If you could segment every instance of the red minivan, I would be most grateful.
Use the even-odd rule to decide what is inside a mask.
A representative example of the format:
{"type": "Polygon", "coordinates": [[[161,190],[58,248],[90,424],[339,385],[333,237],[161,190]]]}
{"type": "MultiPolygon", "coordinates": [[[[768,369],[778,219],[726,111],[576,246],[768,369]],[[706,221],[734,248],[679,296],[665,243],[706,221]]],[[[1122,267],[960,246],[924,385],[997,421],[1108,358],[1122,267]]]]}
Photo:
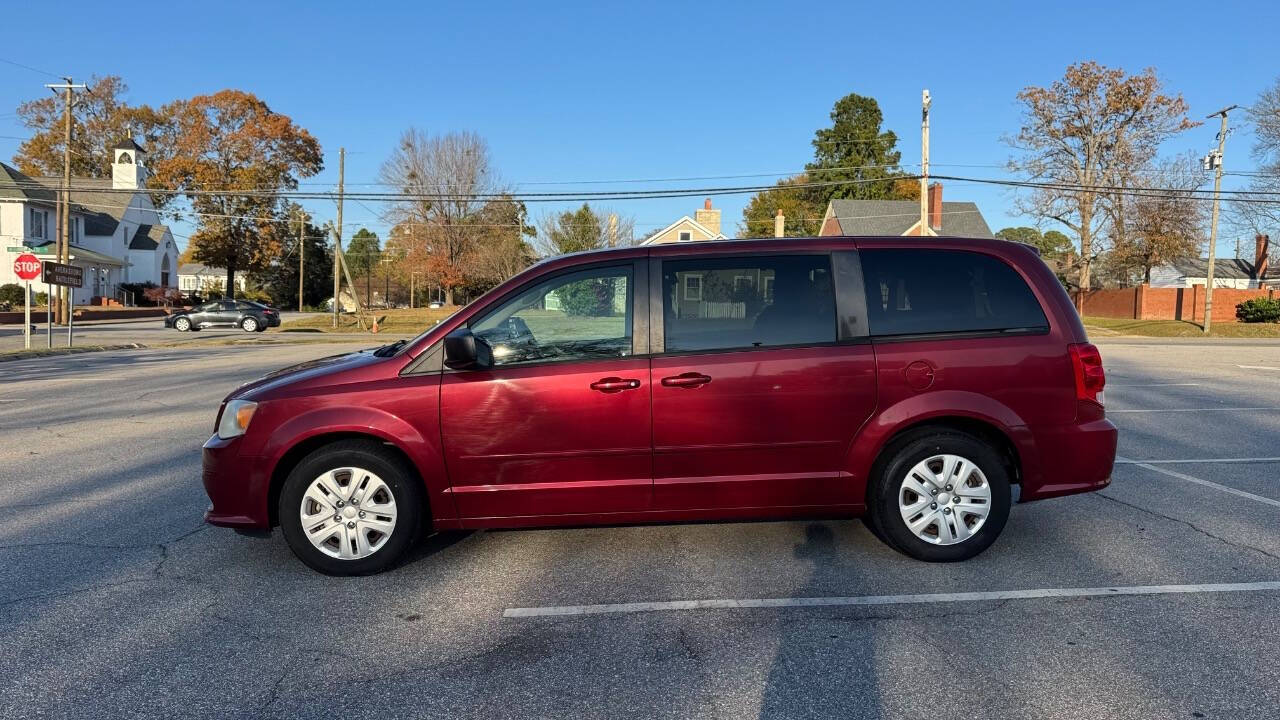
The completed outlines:
{"type": "Polygon", "coordinates": [[[894,237],[713,241],[596,251],[554,258],[533,266],[412,340],[299,365],[247,384],[227,396],[203,453],[203,481],[212,502],[206,521],[252,532],[279,526],[295,554],[313,569],[332,574],[369,574],[392,566],[424,530],[862,515],[878,537],[914,559],[946,562],[971,558],[992,544],[1007,521],[1014,484],[1022,502],[1100,489],[1110,482],[1118,431],[1103,413],[1103,366],[1063,288],[1031,247],[996,240],[894,237]]]}

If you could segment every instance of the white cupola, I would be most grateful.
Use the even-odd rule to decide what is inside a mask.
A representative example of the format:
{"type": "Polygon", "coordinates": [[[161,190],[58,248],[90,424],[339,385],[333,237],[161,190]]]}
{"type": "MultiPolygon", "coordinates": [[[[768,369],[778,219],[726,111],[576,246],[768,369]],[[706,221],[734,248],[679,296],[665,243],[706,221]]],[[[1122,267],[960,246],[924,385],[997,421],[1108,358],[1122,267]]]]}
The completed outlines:
{"type": "Polygon", "coordinates": [[[113,146],[112,183],[113,189],[139,189],[145,186],[146,173],[145,166],[146,151],[130,137],[113,146]]]}

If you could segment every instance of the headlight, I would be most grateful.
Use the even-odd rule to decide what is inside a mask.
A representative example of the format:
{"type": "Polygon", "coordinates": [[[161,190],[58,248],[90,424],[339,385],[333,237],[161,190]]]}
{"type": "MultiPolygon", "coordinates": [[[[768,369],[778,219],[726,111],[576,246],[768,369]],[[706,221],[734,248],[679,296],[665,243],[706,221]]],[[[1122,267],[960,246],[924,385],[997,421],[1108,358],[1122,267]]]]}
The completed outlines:
{"type": "Polygon", "coordinates": [[[220,420],[217,432],[218,436],[223,439],[229,439],[243,435],[247,429],[258,405],[257,403],[243,400],[232,400],[227,403],[220,420]]]}

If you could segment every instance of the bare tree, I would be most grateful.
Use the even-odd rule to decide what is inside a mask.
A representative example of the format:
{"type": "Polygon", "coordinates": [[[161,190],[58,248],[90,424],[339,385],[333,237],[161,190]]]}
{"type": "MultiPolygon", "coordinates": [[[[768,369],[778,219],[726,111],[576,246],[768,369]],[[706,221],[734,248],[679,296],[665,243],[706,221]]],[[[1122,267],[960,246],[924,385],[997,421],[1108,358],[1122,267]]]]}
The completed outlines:
{"type": "Polygon", "coordinates": [[[1016,137],[1007,140],[1021,155],[1010,162],[1011,169],[1052,187],[1038,188],[1018,202],[1019,209],[1040,219],[1057,221],[1078,236],[1081,253],[1080,289],[1090,290],[1090,264],[1100,250],[1094,244],[1112,216],[1105,209],[1109,185],[1127,179],[1153,159],[1163,140],[1196,125],[1186,117],[1187,103],[1179,96],[1165,95],[1153,68],[1132,76],[1090,61],[1069,66],[1064,76],[1046,88],[1027,87],[1017,95],[1023,107],[1023,125],[1016,137]]]}
{"type": "Polygon", "coordinates": [[[468,283],[468,258],[482,229],[477,220],[489,198],[500,191],[500,182],[493,168],[487,144],[479,135],[471,132],[454,132],[434,137],[416,128],[411,128],[403,133],[395,151],[383,164],[380,173],[380,181],[406,194],[406,198],[391,205],[385,219],[408,229],[432,276],[445,289],[445,303],[453,304],[455,290],[468,283]]]}
{"type": "Polygon", "coordinates": [[[1113,226],[1121,230],[1113,235],[1112,261],[1115,265],[1150,283],[1152,267],[1197,256],[1206,241],[1206,208],[1202,198],[1194,197],[1194,191],[1204,183],[1205,174],[1194,157],[1189,155],[1167,160],[1139,175],[1150,189],[1136,191],[1132,197],[1120,197],[1124,204],[1111,204],[1113,208],[1127,208],[1127,214],[1113,214],[1113,226]]]}
{"type": "Polygon", "coordinates": [[[1263,91],[1247,113],[1254,126],[1255,142],[1251,152],[1259,168],[1250,181],[1250,189],[1256,193],[1236,198],[1228,204],[1228,220],[1239,232],[1248,232],[1252,236],[1258,234],[1275,234],[1280,227],[1280,204],[1275,203],[1276,196],[1265,194],[1280,192],[1280,77],[1275,84],[1263,91]]]}

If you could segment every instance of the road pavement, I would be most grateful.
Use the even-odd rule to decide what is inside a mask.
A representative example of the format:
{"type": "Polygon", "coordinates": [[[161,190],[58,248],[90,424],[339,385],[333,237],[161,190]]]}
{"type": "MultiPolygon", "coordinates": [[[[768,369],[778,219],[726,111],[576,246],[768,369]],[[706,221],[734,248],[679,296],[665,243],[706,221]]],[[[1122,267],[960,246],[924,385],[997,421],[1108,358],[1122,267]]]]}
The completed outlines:
{"type": "MultiPolygon", "coordinates": [[[[77,322],[73,329],[73,343],[77,345],[122,345],[135,343],[144,345],[162,343],[187,342],[196,343],[216,338],[237,337],[246,335],[243,330],[236,328],[213,328],[191,333],[182,333],[163,326],[163,317],[133,319],[77,322]]],[[[24,345],[22,325],[0,325],[0,352],[22,349],[24,345]]],[[[38,349],[47,347],[49,342],[47,325],[41,315],[33,334],[32,347],[38,349]]],[[[51,344],[55,347],[65,347],[67,342],[67,327],[54,325],[51,344]]],[[[311,313],[281,312],[282,323],[304,317],[311,313]]]]}
{"type": "Polygon", "coordinates": [[[431,537],[400,569],[370,578],[328,578],[296,562],[280,535],[256,540],[200,523],[207,502],[199,481],[199,446],[210,434],[217,402],[229,389],[276,367],[346,349],[324,345],[170,348],[13,361],[0,368],[0,513],[1,717],[525,717],[1158,718],[1272,718],[1280,704],[1280,589],[1280,347],[1266,345],[1146,343],[1105,341],[1108,412],[1121,428],[1120,455],[1112,486],[1099,493],[1015,506],[1004,536],[980,558],[954,566],[916,563],[884,547],[855,519],[453,533],[431,537]],[[695,600],[762,601],[777,606],[688,609],[695,600]],[[667,602],[643,611],[580,612],[583,606],[667,602]],[[560,614],[521,615],[520,608],[552,609],[560,614]],[[807,597],[841,604],[805,607],[807,597]]]}

